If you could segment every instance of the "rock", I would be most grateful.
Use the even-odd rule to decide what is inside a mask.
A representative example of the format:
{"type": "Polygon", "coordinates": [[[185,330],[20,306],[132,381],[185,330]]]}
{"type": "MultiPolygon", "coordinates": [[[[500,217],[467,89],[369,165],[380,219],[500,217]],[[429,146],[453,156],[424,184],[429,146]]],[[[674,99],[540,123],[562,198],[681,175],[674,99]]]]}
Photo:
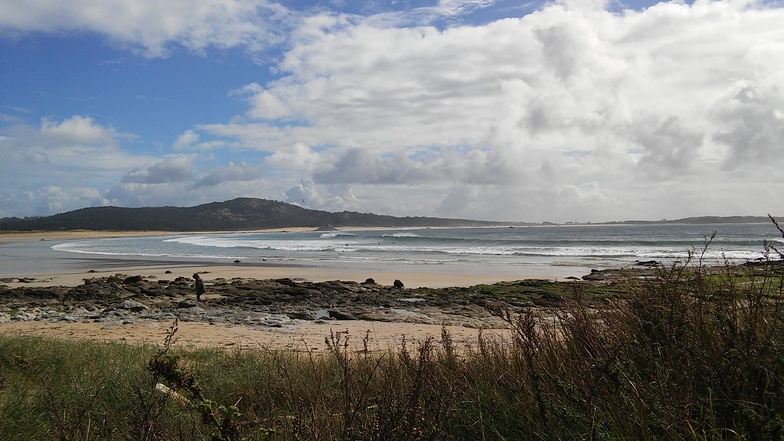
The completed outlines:
{"type": "Polygon", "coordinates": [[[329,317],[338,320],[355,320],[355,318],[352,314],[343,312],[335,309],[331,309],[329,310],[328,311],[329,317]]]}
{"type": "Polygon", "coordinates": [[[606,280],[606,276],[600,270],[592,269],[590,274],[583,276],[582,279],[584,280],[601,281],[606,280]]]}
{"type": "Polygon", "coordinates": [[[124,279],[122,283],[125,285],[132,284],[137,284],[143,281],[142,276],[138,275],[134,275],[136,276],[131,276],[124,279]]]}
{"type": "Polygon", "coordinates": [[[376,285],[376,281],[372,278],[369,278],[362,282],[363,285],[376,285]]]}
{"type": "Polygon", "coordinates": [[[126,300],[121,304],[120,308],[134,312],[140,312],[149,309],[146,305],[134,300],[126,300]]]}
{"type": "Polygon", "coordinates": [[[316,319],[316,314],[312,311],[304,310],[306,311],[296,311],[287,314],[291,319],[312,321],[316,319]]]}
{"type": "Polygon", "coordinates": [[[650,267],[658,267],[663,265],[659,262],[654,260],[642,261],[637,260],[636,262],[635,260],[635,265],[639,266],[650,267]]]}
{"type": "Polygon", "coordinates": [[[194,301],[189,299],[184,299],[186,300],[182,300],[177,304],[177,308],[192,308],[198,306],[197,302],[194,301]]]}
{"type": "Polygon", "coordinates": [[[545,293],[540,298],[533,299],[533,303],[538,306],[552,306],[560,304],[564,301],[563,297],[556,295],[549,294],[545,293]]]}
{"type": "Polygon", "coordinates": [[[398,279],[395,279],[393,283],[393,286],[396,288],[400,289],[404,288],[404,286],[403,282],[398,279]]]}

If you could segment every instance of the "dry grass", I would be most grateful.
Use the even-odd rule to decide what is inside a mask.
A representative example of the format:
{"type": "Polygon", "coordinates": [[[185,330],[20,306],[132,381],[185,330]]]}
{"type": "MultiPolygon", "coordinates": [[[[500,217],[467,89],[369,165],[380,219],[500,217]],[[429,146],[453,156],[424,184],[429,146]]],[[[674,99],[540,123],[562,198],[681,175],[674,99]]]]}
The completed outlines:
{"type": "Polygon", "coordinates": [[[266,350],[249,351],[199,350],[174,352],[172,348],[75,342],[25,337],[0,337],[0,439],[404,439],[408,441],[430,439],[780,439],[784,434],[784,338],[781,265],[775,260],[753,267],[702,268],[698,256],[692,263],[661,270],[654,279],[627,281],[622,298],[608,302],[604,309],[589,308],[578,291],[569,303],[547,312],[558,320],[546,320],[532,309],[519,315],[496,310],[513,327],[509,339],[485,336],[467,352],[455,346],[446,330],[439,344],[429,340],[379,354],[348,349],[346,334],[327,335],[328,356],[266,350]],[[156,384],[164,383],[191,401],[186,405],[154,392],[156,384]]]}

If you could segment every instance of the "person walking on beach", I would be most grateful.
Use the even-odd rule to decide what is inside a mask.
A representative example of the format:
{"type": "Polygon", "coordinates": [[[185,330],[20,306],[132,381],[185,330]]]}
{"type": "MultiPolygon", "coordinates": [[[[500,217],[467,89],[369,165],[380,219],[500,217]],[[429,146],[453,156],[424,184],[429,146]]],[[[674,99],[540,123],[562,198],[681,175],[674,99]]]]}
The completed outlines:
{"type": "Polygon", "coordinates": [[[192,277],[195,279],[196,289],[196,294],[197,302],[202,302],[201,297],[201,295],[205,293],[206,291],[205,286],[203,281],[200,277],[198,273],[194,273],[192,277]]]}

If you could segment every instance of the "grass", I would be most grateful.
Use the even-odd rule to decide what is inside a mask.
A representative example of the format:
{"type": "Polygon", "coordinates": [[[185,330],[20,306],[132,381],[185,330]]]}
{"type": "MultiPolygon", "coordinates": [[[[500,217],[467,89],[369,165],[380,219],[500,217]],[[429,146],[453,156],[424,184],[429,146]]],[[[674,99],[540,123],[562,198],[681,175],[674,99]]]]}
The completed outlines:
{"type": "Polygon", "coordinates": [[[508,337],[484,336],[472,348],[456,348],[446,330],[438,344],[432,339],[416,345],[401,341],[400,347],[382,354],[350,350],[346,340],[363,337],[339,333],[326,336],[329,349],[325,355],[266,350],[171,349],[167,342],[161,347],[73,342],[31,337],[0,336],[0,439],[156,439],[308,439],[450,440],[511,439],[781,439],[784,435],[784,344],[782,267],[777,260],[753,267],[704,268],[696,255],[685,264],[662,269],[644,280],[628,278],[600,303],[591,301],[596,293],[573,289],[554,307],[527,308],[521,313],[493,310],[511,326],[508,337]],[[186,405],[154,391],[157,383],[163,383],[189,400],[186,405]]]}

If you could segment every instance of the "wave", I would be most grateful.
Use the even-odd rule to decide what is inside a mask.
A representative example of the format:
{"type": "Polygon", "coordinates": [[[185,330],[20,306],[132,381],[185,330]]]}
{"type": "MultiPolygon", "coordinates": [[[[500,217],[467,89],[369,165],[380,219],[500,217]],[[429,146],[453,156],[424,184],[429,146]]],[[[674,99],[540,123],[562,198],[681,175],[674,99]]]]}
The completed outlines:
{"type": "MultiPolygon", "coordinates": [[[[704,236],[678,230],[647,232],[640,229],[615,227],[611,228],[594,227],[562,234],[560,229],[542,227],[537,229],[476,229],[359,230],[347,232],[227,233],[87,240],[56,245],[52,249],[77,253],[122,256],[154,257],[267,259],[309,261],[334,261],[338,259],[435,265],[465,262],[481,265],[527,265],[531,264],[562,265],[567,262],[622,264],[640,260],[657,260],[662,261],[685,260],[691,252],[701,254],[705,241],[704,236]]],[[[708,248],[704,256],[707,261],[719,262],[725,259],[734,262],[764,258],[763,235],[757,230],[738,230],[724,237],[718,237],[708,248]]],[[[782,238],[767,241],[782,249],[782,238]]]]}
{"type": "Polygon", "coordinates": [[[327,233],[324,233],[319,236],[322,239],[330,239],[340,237],[356,237],[356,235],[351,233],[337,232],[331,232],[327,233]]]}
{"type": "MultiPolygon", "coordinates": [[[[382,234],[381,238],[382,237],[404,238],[419,238],[423,237],[418,234],[409,232],[396,232],[398,233],[386,234],[382,234]]],[[[430,239],[434,239],[432,238],[427,238],[430,239]]]]}

